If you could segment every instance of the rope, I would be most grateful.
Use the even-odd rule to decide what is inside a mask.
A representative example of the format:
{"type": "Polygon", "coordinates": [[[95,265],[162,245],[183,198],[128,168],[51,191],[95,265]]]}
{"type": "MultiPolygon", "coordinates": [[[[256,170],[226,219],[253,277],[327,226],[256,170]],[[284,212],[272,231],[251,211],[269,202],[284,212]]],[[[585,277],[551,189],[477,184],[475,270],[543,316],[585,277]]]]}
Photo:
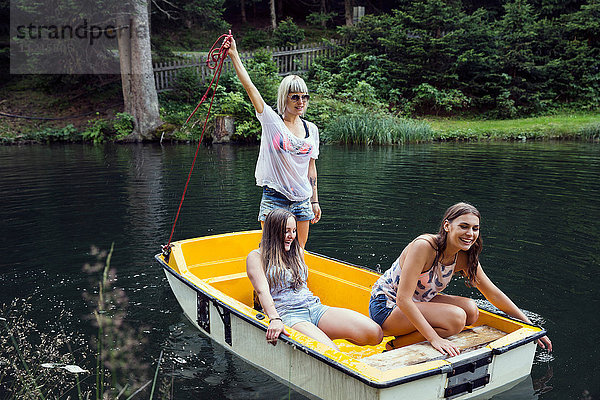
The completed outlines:
{"type": "Polygon", "coordinates": [[[215,70],[213,77],[205,93],[196,107],[185,121],[184,125],[188,123],[200,106],[207,98],[210,89],[213,88],[212,95],[207,113],[201,134],[195,154],[187,179],[178,208],[172,227],[167,245],[162,246],[163,254],[166,258],[170,253],[171,243],[176,225],[192,174],[202,141],[203,136],[206,128],[218,85],[224,61],[227,57],[228,49],[222,46],[232,37],[230,30],[229,33],[221,35],[214,43],[209,52],[206,63],[209,69],[215,70]],[[217,45],[222,38],[223,40],[221,46],[217,47],[217,45]]]}

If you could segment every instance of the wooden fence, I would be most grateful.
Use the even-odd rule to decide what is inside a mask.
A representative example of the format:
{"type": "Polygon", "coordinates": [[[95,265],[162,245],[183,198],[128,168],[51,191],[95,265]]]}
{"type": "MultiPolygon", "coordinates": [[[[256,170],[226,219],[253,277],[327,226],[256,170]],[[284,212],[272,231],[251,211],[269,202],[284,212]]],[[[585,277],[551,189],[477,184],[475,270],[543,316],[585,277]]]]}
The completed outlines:
{"type": "MultiPolygon", "coordinates": [[[[316,58],[321,57],[327,57],[333,55],[336,51],[336,45],[341,43],[333,41],[333,45],[301,45],[292,47],[266,48],[273,53],[273,58],[279,69],[279,75],[285,76],[291,73],[296,73],[307,72],[316,58]]],[[[182,59],[164,62],[158,62],[153,64],[155,82],[157,91],[160,92],[170,90],[176,78],[178,69],[189,68],[194,68],[201,79],[202,83],[206,83],[212,79],[213,70],[208,68],[206,62],[206,56],[202,57],[187,57],[182,59]]],[[[230,71],[233,67],[229,58],[224,61],[223,72],[230,71]]],[[[239,53],[242,60],[253,58],[255,52],[249,52],[245,53],[239,53]]]]}

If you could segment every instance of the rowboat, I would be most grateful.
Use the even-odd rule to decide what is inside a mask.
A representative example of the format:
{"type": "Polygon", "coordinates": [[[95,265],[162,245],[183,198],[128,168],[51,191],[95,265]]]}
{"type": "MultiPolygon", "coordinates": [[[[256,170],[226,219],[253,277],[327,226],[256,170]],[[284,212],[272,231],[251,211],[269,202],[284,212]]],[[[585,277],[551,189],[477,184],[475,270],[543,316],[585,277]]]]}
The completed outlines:
{"type": "MultiPolygon", "coordinates": [[[[309,397],[328,399],[466,399],[476,397],[487,397],[510,388],[529,376],[536,348],[535,340],[546,334],[542,328],[482,310],[476,323],[451,338],[461,349],[461,355],[445,359],[417,333],[396,340],[397,349],[384,351],[388,337],[378,346],[357,346],[344,340],[335,340],[340,350],[336,351],[292,329],[289,337],[281,336],[278,345],[274,347],[264,340],[269,318],[255,306],[252,286],[246,274],[245,260],[248,253],[259,246],[261,231],[244,231],[183,240],[173,243],[170,253],[155,255],[165,272],[172,290],[187,317],[195,327],[228,350],[309,397]]],[[[326,305],[350,308],[367,315],[371,288],[379,275],[373,271],[306,251],[305,260],[309,270],[307,285],[326,305]]]]}

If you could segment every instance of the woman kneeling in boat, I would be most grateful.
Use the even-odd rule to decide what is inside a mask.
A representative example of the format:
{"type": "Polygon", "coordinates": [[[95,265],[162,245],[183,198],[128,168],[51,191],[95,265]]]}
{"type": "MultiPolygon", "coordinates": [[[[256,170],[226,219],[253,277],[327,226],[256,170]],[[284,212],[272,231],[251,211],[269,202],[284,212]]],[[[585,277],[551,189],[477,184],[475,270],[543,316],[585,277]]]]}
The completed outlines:
{"type": "Polygon", "coordinates": [[[357,345],[375,345],[381,342],[383,336],[381,328],[369,318],[353,310],[326,306],[307,288],[308,269],[304,261],[304,252],[298,242],[296,217],[290,212],[283,209],[275,209],[268,214],[264,224],[260,248],[249,253],[247,257],[247,274],[257,294],[264,311],[270,319],[266,335],[267,342],[275,345],[280,334],[290,335],[285,328],[285,325],[337,350],[337,348],[332,339],[345,339],[357,345]]]}
{"type": "MultiPolygon", "coordinates": [[[[371,318],[382,327],[384,335],[404,335],[417,331],[427,339],[431,345],[443,354],[454,356],[459,354],[459,348],[450,341],[443,338],[457,334],[467,325],[473,324],[478,318],[478,308],[472,299],[440,293],[447,285],[455,272],[461,272],[470,286],[475,287],[495,306],[509,315],[526,322],[531,323],[525,314],[499,289],[494,285],[484,272],[479,262],[479,255],[482,249],[482,241],[480,235],[480,212],[473,206],[466,203],[457,203],[446,210],[438,234],[422,234],[406,246],[398,258],[373,286],[369,309],[371,318]]],[[[544,336],[537,343],[551,352],[552,344],[548,337],[544,336]]],[[[389,350],[395,346],[392,340],[385,345],[389,350]]]]}

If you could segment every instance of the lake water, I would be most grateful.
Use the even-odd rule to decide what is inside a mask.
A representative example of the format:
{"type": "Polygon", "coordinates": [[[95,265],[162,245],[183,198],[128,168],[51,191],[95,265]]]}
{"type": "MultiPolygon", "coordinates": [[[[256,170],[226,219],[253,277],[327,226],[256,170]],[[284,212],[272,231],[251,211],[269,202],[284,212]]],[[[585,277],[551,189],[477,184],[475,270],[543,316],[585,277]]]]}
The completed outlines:
{"type": "MultiPolygon", "coordinates": [[[[475,204],[482,214],[483,253],[480,260],[489,277],[539,324],[547,329],[556,349],[551,356],[538,351],[530,380],[496,398],[546,399],[600,399],[598,338],[600,299],[600,145],[596,143],[452,143],[413,145],[398,147],[347,147],[324,145],[318,165],[322,222],[312,226],[307,249],[377,270],[386,270],[405,245],[421,232],[435,232],[447,206],[462,200],[475,204]]],[[[288,388],[219,347],[193,329],[176,302],[163,273],[153,257],[167,240],[195,149],[192,145],[162,146],[154,145],[61,145],[0,147],[0,210],[2,253],[0,260],[0,305],[16,298],[29,298],[41,328],[63,309],[73,313],[66,327],[89,336],[92,331],[86,318],[90,312],[81,294],[90,283],[81,266],[95,260],[90,254],[91,245],[107,250],[114,243],[112,265],[118,271],[118,284],[129,298],[129,323],[142,326],[148,342],[142,350],[149,362],[155,362],[161,349],[165,349],[165,367],[161,374],[174,382],[174,398],[288,398],[288,388]]],[[[222,146],[202,147],[175,232],[175,240],[217,233],[259,228],[256,218],[261,191],[253,182],[258,146],[222,146]]],[[[465,287],[461,279],[455,279],[446,292],[482,298],[479,293],[465,287]]],[[[292,391],[291,398],[304,398],[292,391]]]]}

